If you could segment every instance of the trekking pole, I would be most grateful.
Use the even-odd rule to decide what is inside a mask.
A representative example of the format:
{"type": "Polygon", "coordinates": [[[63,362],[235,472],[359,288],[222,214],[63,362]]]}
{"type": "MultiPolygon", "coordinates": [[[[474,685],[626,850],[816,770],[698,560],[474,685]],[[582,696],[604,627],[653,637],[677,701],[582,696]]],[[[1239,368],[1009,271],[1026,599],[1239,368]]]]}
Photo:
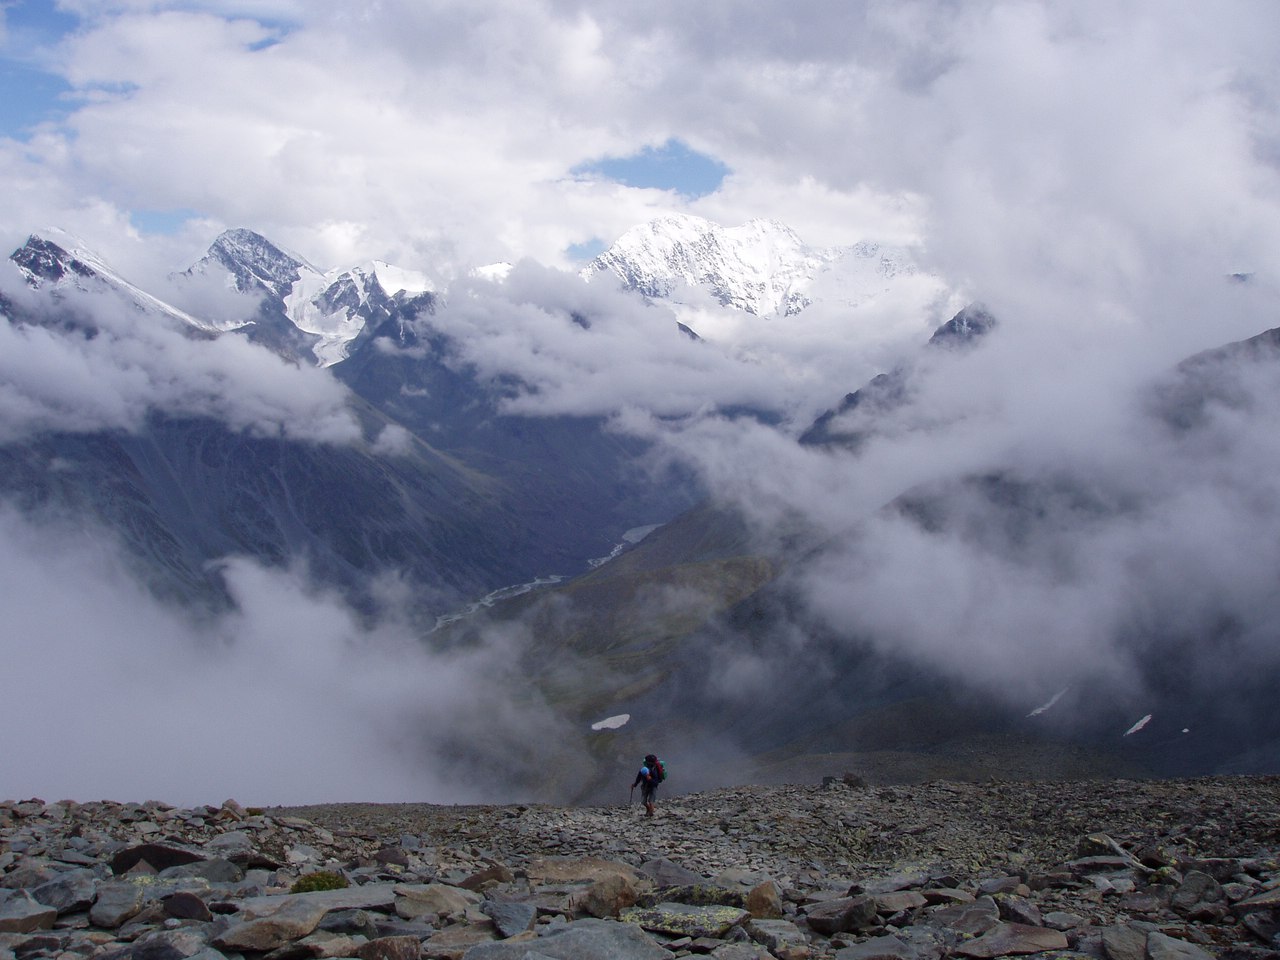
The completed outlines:
{"type": "Polygon", "coordinates": [[[634,793],[635,785],[633,782],[631,789],[629,797],[628,806],[632,806],[634,799],[634,793]]]}

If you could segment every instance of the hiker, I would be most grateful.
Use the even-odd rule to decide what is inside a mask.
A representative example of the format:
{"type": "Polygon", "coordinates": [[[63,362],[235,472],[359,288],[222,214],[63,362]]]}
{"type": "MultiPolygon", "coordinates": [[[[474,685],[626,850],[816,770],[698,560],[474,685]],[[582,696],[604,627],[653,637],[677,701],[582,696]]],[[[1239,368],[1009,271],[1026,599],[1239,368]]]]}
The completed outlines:
{"type": "Polygon", "coordinates": [[[647,816],[654,816],[654,794],[658,785],[665,779],[665,767],[661,760],[654,754],[649,754],[645,756],[643,764],[637,774],[631,788],[633,795],[636,784],[641,786],[641,796],[647,816]]]}

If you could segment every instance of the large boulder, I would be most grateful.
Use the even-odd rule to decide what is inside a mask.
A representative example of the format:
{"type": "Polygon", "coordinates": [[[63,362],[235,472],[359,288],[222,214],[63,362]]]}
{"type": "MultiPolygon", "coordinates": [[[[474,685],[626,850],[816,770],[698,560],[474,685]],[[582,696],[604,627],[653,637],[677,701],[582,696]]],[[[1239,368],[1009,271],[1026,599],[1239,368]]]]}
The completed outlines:
{"type": "Polygon", "coordinates": [[[90,921],[96,926],[108,929],[117,928],[137,914],[142,908],[146,896],[141,884],[126,880],[107,882],[99,885],[95,902],[90,910],[90,921]]]}
{"type": "Polygon", "coordinates": [[[877,914],[875,901],[869,896],[839,898],[820,902],[809,905],[806,910],[806,919],[810,928],[819,933],[830,936],[837,933],[856,931],[870,926],[875,923],[877,914]]]}
{"type": "Polygon", "coordinates": [[[284,898],[286,902],[275,912],[264,917],[242,921],[231,926],[214,940],[214,946],[222,950],[262,952],[274,950],[310,934],[318,925],[328,910],[326,905],[305,899],[305,894],[284,898]]]}
{"type": "Polygon", "coordinates": [[[434,884],[402,884],[395,887],[394,910],[402,919],[411,920],[427,916],[434,916],[444,919],[463,916],[469,907],[480,905],[485,900],[482,894],[450,885],[434,884]]]}
{"type": "Polygon", "coordinates": [[[1001,923],[976,939],[960,943],[953,950],[958,955],[986,960],[991,958],[1068,949],[1068,941],[1064,933],[1046,928],[1014,923],[1001,923]]]}
{"type": "Polygon", "coordinates": [[[730,906],[712,905],[699,906],[667,902],[644,908],[636,907],[623,910],[619,917],[623,922],[635,924],[646,930],[671,936],[697,938],[701,937],[722,938],[734,927],[741,925],[751,917],[745,909],[730,906]]]}

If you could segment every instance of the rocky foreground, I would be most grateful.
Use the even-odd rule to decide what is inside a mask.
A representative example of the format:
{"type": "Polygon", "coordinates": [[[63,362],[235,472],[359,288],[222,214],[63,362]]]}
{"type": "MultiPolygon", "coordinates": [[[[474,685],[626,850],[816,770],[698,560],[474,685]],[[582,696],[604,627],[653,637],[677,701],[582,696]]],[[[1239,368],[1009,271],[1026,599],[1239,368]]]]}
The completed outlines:
{"type": "Polygon", "coordinates": [[[176,960],[352,958],[363,960],[516,960],[656,960],[701,953],[726,960],[775,957],[779,960],[930,960],[1030,955],[1131,960],[1280,959],[1280,778],[1220,778],[1189,781],[968,784],[943,782],[875,789],[835,779],[818,786],[736,788],[663,800],[654,819],[635,807],[345,805],[253,811],[234,802],[182,810],[160,803],[2,802],[0,808],[0,960],[176,960]]]}

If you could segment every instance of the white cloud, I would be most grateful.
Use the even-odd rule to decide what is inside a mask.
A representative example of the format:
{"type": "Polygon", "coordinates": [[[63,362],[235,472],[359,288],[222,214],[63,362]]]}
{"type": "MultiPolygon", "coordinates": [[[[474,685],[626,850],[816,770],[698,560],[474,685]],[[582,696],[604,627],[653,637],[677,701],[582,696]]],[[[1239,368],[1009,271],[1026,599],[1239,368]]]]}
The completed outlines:
{"type": "MultiPolygon", "coordinates": [[[[219,419],[234,430],[314,442],[342,444],[360,440],[360,427],[347,406],[347,391],[324,371],[296,366],[236,335],[211,340],[192,338],[163,325],[155,318],[68,288],[60,292],[58,311],[93,319],[94,336],[79,329],[19,325],[0,319],[0,440],[16,442],[43,431],[83,432],[114,429],[137,430],[152,413],[219,419]]],[[[14,270],[4,292],[16,303],[37,311],[51,310],[53,304],[44,293],[25,290],[14,270]]]]}
{"type": "Polygon", "coordinates": [[[214,802],[230,794],[248,805],[359,800],[458,802],[512,795],[504,774],[523,772],[520,762],[492,763],[528,752],[537,737],[559,742],[547,713],[524,693],[518,713],[510,698],[520,679],[503,647],[486,647],[453,654],[428,652],[411,627],[391,615],[372,624],[333,596],[308,585],[305,572],[266,568],[244,559],[229,559],[223,569],[235,608],[211,620],[164,606],[133,580],[107,532],[31,520],[0,506],[0,588],[8,622],[0,646],[12,679],[5,704],[22,723],[11,731],[0,776],[0,796],[135,800],[155,798],[186,805],[214,802]],[[464,739],[469,749],[460,759],[454,745],[464,739]]]}

